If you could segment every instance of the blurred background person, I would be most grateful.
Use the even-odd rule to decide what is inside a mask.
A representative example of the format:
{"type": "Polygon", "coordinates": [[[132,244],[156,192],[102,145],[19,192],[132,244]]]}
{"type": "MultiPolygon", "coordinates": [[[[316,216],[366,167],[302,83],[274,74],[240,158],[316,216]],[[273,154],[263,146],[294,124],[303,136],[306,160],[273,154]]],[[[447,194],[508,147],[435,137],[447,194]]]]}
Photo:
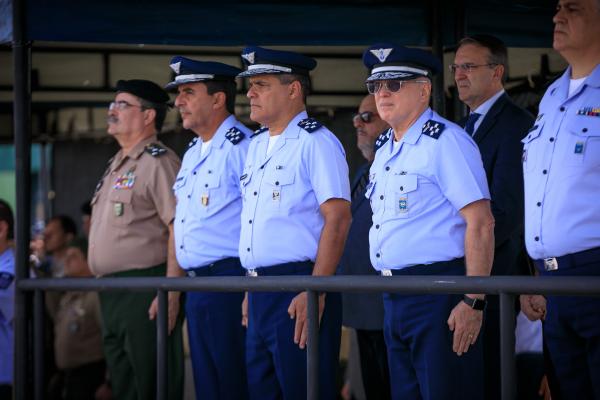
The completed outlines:
{"type": "Polygon", "coordinates": [[[64,266],[67,244],[77,236],[77,229],[75,221],[70,217],[66,215],[59,215],[49,219],[44,229],[42,238],[32,241],[31,248],[35,270],[36,274],[43,276],[62,277],[64,273],[64,266]]]}
{"type": "MultiPolygon", "coordinates": [[[[369,230],[372,224],[372,212],[370,204],[364,193],[369,179],[369,169],[375,157],[375,142],[379,135],[389,128],[388,124],[379,117],[373,95],[367,95],[360,103],[357,114],[353,115],[353,124],[356,130],[356,145],[365,159],[365,163],[356,172],[351,185],[351,203],[352,221],[339,267],[340,275],[377,275],[371,264],[369,256],[369,230]]],[[[343,309],[343,325],[355,329],[358,352],[350,351],[349,370],[352,371],[352,363],[358,362],[366,399],[390,399],[390,391],[387,354],[383,332],[383,301],[381,293],[342,293],[343,309]]],[[[349,375],[351,392],[357,389],[358,382],[349,375]]]]}
{"type": "Polygon", "coordinates": [[[14,252],[13,248],[14,220],[12,210],[6,201],[0,199],[0,399],[12,399],[13,367],[13,328],[14,306],[14,252]]]}
{"type": "MultiPolygon", "coordinates": [[[[70,291],[64,293],[54,309],[49,310],[54,323],[54,348],[56,364],[59,370],[59,378],[52,383],[58,387],[53,390],[57,399],[94,399],[96,390],[105,382],[106,368],[102,347],[101,321],[98,296],[96,292],[88,291],[70,291]]],[[[72,278],[93,277],[87,262],[87,240],[83,238],[77,238],[70,242],[66,249],[64,269],[64,276],[72,278]]]]}

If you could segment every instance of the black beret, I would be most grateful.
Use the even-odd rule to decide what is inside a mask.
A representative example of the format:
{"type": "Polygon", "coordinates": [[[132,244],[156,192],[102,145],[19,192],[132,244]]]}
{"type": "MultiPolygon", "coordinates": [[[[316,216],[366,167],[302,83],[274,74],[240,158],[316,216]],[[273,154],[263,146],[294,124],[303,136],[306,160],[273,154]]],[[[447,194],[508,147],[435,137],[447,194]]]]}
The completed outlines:
{"type": "Polygon", "coordinates": [[[118,92],[124,92],[129,93],[150,102],[157,104],[167,104],[170,100],[169,96],[165,90],[155,83],[147,80],[139,80],[118,80],[116,88],[118,92]]]}

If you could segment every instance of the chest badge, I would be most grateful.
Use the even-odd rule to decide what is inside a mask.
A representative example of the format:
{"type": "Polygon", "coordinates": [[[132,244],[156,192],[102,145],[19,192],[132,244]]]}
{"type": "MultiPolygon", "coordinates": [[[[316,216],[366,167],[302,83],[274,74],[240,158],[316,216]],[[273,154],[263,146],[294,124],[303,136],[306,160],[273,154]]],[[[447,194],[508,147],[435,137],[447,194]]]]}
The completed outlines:
{"type": "Polygon", "coordinates": [[[600,117],[600,107],[585,107],[577,111],[577,114],[580,115],[598,117],[600,117]]]}
{"type": "Polygon", "coordinates": [[[402,196],[398,198],[398,203],[397,201],[398,207],[398,212],[400,213],[404,213],[408,212],[408,200],[406,196],[402,196]]]}
{"type": "Polygon", "coordinates": [[[201,197],[201,204],[206,207],[209,203],[209,195],[207,194],[203,194],[201,197]]]}
{"type": "Polygon", "coordinates": [[[576,154],[583,154],[584,150],[584,142],[578,141],[580,142],[576,142],[574,150],[575,155],[576,154]]]}
{"type": "Polygon", "coordinates": [[[272,195],[272,200],[275,202],[279,202],[280,200],[280,191],[275,189],[274,188],[272,195]]]}
{"type": "Polygon", "coordinates": [[[131,189],[134,185],[136,177],[135,176],[132,171],[128,171],[128,172],[116,178],[113,188],[118,190],[129,189],[131,189]]]}

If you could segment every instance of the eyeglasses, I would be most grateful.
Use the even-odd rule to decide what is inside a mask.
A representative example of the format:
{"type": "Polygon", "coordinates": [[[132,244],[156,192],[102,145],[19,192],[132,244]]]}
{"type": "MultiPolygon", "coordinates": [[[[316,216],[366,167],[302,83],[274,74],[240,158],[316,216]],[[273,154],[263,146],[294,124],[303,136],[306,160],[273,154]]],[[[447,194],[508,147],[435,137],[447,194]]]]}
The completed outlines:
{"type": "Polygon", "coordinates": [[[374,117],[378,115],[377,114],[373,112],[369,111],[365,111],[363,112],[357,113],[353,115],[352,120],[355,124],[360,122],[364,123],[368,123],[372,122],[374,117]]]}
{"type": "Polygon", "coordinates": [[[125,101],[112,101],[114,102],[109,103],[109,110],[113,110],[116,109],[120,111],[122,111],[130,107],[140,107],[143,112],[144,108],[142,105],[139,105],[131,104],[125,101]]]}
{"type": "Polygon", "coordinates": [[[397,92],[401,89],[404,84],[411,83],[428,83],[428,81],[420,80],[411,81],[389,80],[384,80],[380,81],[372,81],[366,82],[367,89],[370,94],[374,94],[380,91],[380,90],[384,85],[388,91],[393,93],[397,92]]]}
{"type": "Polygon", "coordinates": [[[450,64],[449,67],[450,72],[454,74],[455,73],[457,69],[459,69],[464,73],[471,73],[473,69],[475,69],[481,67],[494,67],[500,64],[495,63],[491,63],[478,65],[466,63],[464,64],[450,64]]]}

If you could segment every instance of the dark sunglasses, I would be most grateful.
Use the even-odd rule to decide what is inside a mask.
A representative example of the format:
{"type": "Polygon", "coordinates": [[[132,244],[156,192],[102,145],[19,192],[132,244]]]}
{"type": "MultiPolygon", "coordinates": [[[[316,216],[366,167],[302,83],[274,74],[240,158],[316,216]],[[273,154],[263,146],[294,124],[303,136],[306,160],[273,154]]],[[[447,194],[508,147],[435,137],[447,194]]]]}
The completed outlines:
{"type": "Polygon", "coordinates": [[[393,93],[397,92],[401,89],[403,85],[410,83],[427,83],[427,81],[421,80],[408,81],[394,80],[384,80],[380,81],[370,81],[366,82],[366,86],[369,93],[372,94],[378,93],[380,89],[385,86],[388,91],[393,93]]]}
{"type": "Polygon", "coordinates": [[[373,112],[369,111],[364,111],[366,112],[361,112],[353,115],[352,120],[355,123],[361,122],[365,123],[369,123],[373,121],[373,118],[378,115],[377,114],[373,112]]]}

